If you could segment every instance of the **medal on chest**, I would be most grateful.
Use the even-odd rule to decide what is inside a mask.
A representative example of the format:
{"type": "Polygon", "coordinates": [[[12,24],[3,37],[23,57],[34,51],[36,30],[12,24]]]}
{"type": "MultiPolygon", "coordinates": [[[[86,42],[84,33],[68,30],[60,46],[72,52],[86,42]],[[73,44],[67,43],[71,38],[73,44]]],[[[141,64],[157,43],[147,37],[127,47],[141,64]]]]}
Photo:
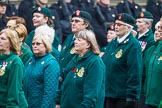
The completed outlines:
{"type": "Polygon", "coordinates": [[[3,76],[5,73],[6,67],[8,63],[7,62],[3,62],[3,63],[0,67],[0,76],[3,76]]]}

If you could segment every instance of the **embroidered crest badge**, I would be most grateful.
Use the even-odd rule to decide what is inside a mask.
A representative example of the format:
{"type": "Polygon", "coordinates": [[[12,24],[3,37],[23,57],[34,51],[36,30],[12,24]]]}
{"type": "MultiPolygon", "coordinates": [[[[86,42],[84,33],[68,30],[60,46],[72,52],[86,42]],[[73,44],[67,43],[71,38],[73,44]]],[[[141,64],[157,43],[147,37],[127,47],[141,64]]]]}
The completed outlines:
{"type": "Polygon", "coordinates": [[[84,66],[83,68],[82,66],[81,68],[78,72],[77,74],[79,77],[83,77],[85,70],[84,66]]]}
{"type": "Polygon", "coordinates": [[[0,68],[0,76],[3,76],[5,73],[6,67],[8,63],[7,62],[3,62],[3,64],[0,68]]]}
{"type": "Polygon", "coordinates": [[[121,49],[116,53],[115,57],[118,58],[120,58],[122,56],[123,50],[121,49]]]}
{"type": "Polygon", "coordinates": [[[162,62],[162,57],[161,55],[158,59],[158,63],[159,65],[161,60],[162,62]]]}
{"type": "Polygon", "coordinates": [[[158,60],[162,60],[162,56],[160,56],[158,60]]]}
{"type": "Polygon", "coordinates": [[[74,54],[75,52],[74,46],[70,51],[70,54],[74,54]]]}

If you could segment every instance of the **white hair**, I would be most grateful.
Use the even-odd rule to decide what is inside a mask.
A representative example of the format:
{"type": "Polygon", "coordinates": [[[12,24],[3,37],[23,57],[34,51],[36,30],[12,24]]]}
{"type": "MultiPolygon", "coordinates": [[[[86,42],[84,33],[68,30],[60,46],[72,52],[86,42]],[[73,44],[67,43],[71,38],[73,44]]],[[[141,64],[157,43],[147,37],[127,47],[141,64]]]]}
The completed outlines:
{"type": "Polygon", "coordinates": [[[42,25],[36,28],[35,31],[35,35],[42,34],[40,35],[45,35],[49,36],[50,40],[52,40],[52,42],[53,42],[55,34],[55,30],[51,27],[50,28],[47,24],[43,24],[45,25],[42,25]]]}
{"type": "Polygon", "coordinates": [[[155,29],[158,29],[160,25],[160,21],[158,21],[155,26],[155,29]]]}

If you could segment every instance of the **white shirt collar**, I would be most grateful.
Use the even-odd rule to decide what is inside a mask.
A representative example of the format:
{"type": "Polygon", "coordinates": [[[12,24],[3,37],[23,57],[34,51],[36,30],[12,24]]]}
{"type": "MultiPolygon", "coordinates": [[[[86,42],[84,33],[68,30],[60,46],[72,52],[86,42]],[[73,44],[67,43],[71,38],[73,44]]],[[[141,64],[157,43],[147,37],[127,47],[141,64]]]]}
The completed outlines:
{"type": "Polygon", "coordinates": [[[142,37],[143,36],[145,36],[143,35],[149,31],[148,29],[147,31],[141,34],[139,33],[138,39],[142,37]]]}
{"type": "Polygon", "coordinates": [[[121,38],[118,37],[117,40],[119,43],[122,43],[127,37],[130,33],[129,31],[126,35],[121,38]]]}

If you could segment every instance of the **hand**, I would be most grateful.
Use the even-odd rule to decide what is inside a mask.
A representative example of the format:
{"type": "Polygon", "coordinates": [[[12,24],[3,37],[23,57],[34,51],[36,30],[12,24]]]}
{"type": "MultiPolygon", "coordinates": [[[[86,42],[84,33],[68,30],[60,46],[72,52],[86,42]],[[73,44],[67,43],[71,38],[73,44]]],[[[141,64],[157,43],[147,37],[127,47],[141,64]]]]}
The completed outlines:
{"type": "Polygon", "coordinates": [[[98,55],[101,57],[106,53],[102,52],[98,55]]]}
{"type": "Polygon", "coordinates": [[[56,105],[55,108],[61,108],[60,105],[56,105]]]}
{"type": "Polygon", "coordinates": [[[137,108],[137,103],[135,99],[128,98],[130,99],[126,99],[126,108],[137,108]]]}

